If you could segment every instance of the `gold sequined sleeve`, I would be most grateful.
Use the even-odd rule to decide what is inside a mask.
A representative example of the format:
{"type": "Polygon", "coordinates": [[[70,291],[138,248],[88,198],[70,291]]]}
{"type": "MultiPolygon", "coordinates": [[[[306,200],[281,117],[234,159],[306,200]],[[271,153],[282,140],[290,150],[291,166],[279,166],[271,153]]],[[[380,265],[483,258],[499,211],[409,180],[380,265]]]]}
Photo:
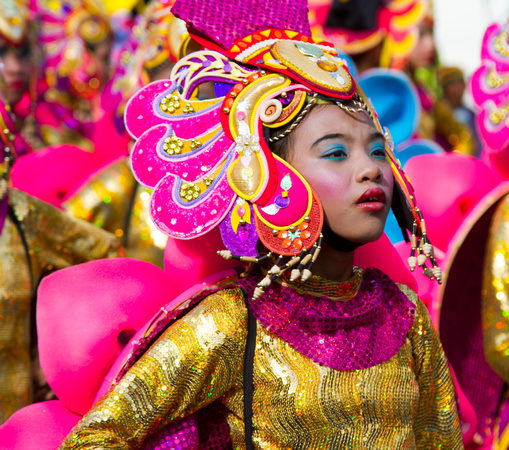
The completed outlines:
{"type": "Polygon", "coordinates": [[[419,449],[463,449],[461,430],[457,412],[454,387],[448,363],[438,336],[426,308],[413,291],[405,287],[400,288],[417,307],[414,323],[408,335],[413,348],[414,370],[419,388],[419,405],[417,414],[414,420],[414,429],[417,447],[419,449]]]}
{"type": "Polygon", "coordinates": [[[108,392],[75,427],[62,445],[60,449],[87,449],[108,448],[123,449],[138,448],[148,433],[176,418],[180,418],[214,401],[230,389],[243,366],[247,313],[242,292],[239,288],[231,288],[209,296],[187,315],[167,329],[161,337],[152,347],[128,372],[119,383],[108,392]]]}
{"type": "Polygon", "coordinates": [[[509,195],[506,195],[497,207],[490,226],[490,233],[487,244],[485,257],[483,287],[482,292],[482,312],[483,342],[486,359],[491,366],[505,382],[509,384],[509,195]]]}
{"type": "Polygon", "coordinates": [[[86,222],[74,218],[62,211],[40,200],[27,195],[22,192],[11,188],[10,193],[14,210],[25,233],[30,252],[37,261],[37,267],[40,272],[38,276],[75,264],[109,257],[124,256],[121,245],[113,235],[86,222]]]}

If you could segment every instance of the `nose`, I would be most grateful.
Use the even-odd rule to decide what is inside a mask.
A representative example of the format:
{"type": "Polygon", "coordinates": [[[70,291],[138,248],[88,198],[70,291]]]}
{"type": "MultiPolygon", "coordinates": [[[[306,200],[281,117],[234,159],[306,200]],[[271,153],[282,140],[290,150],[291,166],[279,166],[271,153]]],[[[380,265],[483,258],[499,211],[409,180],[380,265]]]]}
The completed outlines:
{"type": "Polygon", "coordinates": [[[369,182],[381,183],[383,179],[383,172],[380,164],[374,159],[364,152],[361,152],[357,164],[356,181],[360,183],[369,182]]]}

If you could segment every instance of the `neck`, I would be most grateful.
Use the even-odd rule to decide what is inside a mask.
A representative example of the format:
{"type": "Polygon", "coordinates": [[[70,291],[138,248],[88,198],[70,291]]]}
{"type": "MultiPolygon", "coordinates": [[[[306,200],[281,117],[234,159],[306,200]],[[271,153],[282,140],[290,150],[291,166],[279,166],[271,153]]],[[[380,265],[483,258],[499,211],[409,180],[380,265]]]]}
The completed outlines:
{"type": "Polygon", "coordinates": [[[327,279],[340,282],[347,281],[352,276],[353,268],[353,262],[354,252],[342,252],[337,250],[325,243],[322,243],[322,247],[319,256],[311,269],[314,274],[327,279]]]}

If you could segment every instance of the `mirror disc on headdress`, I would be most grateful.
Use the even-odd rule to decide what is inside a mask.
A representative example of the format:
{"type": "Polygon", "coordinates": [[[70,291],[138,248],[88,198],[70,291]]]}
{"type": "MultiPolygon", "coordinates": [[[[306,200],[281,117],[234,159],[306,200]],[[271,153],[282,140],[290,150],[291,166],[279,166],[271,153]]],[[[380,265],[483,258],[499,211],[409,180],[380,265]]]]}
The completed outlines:
{"type": "Polygon", "coordinates": [[[325,52],[318,45],[301,42],[289,41],[277,41],[271,49],[274,58],[281,62],[299,79],[304,83],[311,86],[320,93],[342,98],[351,98],[355,92],[355,86],[349,73],[345,68],[344,64],[337,58],[325,52]]]}

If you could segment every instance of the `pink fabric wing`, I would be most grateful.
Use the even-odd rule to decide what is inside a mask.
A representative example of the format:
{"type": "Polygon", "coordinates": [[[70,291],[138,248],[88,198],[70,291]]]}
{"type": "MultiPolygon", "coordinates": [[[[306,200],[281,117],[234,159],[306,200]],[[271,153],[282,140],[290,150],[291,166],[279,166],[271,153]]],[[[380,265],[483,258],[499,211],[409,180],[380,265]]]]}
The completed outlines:
{"type": "Polygon", "coordinates": [[[81,414],[86,413],[91,406],[102,380],[125,345],[140,327],[144,325],[159,307],[178,294],[170,276],[157,267],[145,262],[126,258],[118,258],[91,262],[61,270],[45,278],[39,288],[38,299],[37,320],[41,366],[51,387],[65,406],[72,411],[81,414]]]}

